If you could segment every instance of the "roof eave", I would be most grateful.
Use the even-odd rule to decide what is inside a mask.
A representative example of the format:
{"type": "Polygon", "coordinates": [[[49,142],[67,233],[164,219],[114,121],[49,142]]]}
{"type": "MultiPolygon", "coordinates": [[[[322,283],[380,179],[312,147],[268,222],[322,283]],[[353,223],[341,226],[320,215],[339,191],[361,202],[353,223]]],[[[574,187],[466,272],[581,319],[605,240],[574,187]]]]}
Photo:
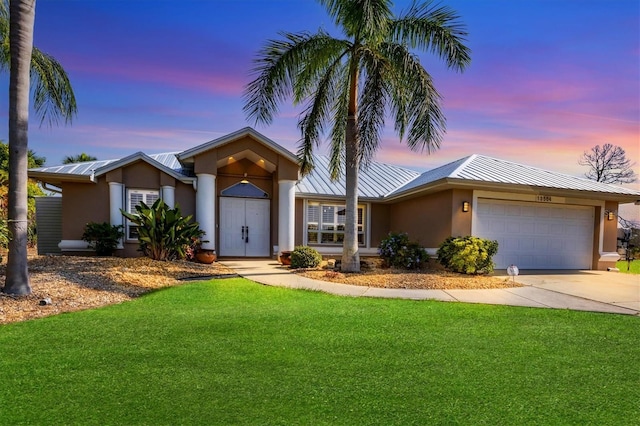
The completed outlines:
{"type": "Polygon", "coordinates": [[[145,154],[141,152],[137,152],[127,157],[104,166],[95,170],[95,176],[98,177],[106,174],[111,171],[115,170],[119,168],[125,167],[138,161],[143,161],[167,174],[172,177],[184,183],[189,183],[193,182],[195,178],[181,175],[145,154]]]}
{"type": "Polygon", "coordinates": [[[28,171],[28,177],[32,179],[53,185],[57,186],[61,183],[65,182],[82,183],[95,183],[95,180],[93,180],[91,175],[66,174],[60,173],[52,173],[36,171],[28,171]]]}

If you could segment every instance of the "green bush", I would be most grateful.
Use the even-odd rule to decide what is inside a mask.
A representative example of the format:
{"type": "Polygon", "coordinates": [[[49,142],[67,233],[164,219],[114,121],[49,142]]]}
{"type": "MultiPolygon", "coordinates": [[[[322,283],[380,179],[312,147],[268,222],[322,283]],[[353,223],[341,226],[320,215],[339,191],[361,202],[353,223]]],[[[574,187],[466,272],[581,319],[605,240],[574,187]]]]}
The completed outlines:
{"type": "Polygon", "coordinates": [[[122,225],[112,225],[106,222],[101,223],[91,222],[86,224],[82,239],[88,243],[89,248],[94,249],[97,256],[111,256],[116,249],[119,241],[124,236],[123,227],[122,225]]]}
{"type": "Polygon", "coordinates": [[[0,219],[0,247],[5,249],[8,247],[9,239],[9,232],[8,225],[6,220],[0,219]]]}
{"type": "Polygon", "coordinates": [[[498,242],[494,240],[488,240],[470,236],[464,237],[450,237],[441,244],[437,252],[438,260],[444,267],[455,272],[467,274],[472,274],[491,273],[495,265],[492,259],[498,250],[498,242]]]}
{"type": "Polygon", "coordinates": [[[425,250],[416,242],[410,241],[406,233],[390,233],[387,237],[381,241],[378,250],[380,257],[384,260],[385,264],[392,267],[408,269],[418,269],[427,260],[428,256],[425,250]]]}
{"type": "Polygon", "coordinates": [[[162,199],[158,199],[151,207],[142,202],[136,206],[136,215],[121,210],[122,214],[133,223],[138,226],[138,238],[141,250],[145,255],[155,260],[164,260],[185,259],[186,251],[195,239],[198,239],[204,235],[197,222],[192,222],[192,216],[183,217],[178,206],[171,210],[162,199]]]}
{"type": "Polygon", "coordinates": [[[316,250],[310,247],[306,246],[297,246],[291,253],[291,267],[296,269],[299,268],[314,268],[321,264],[322,258],[321,254],[316,250]]]}

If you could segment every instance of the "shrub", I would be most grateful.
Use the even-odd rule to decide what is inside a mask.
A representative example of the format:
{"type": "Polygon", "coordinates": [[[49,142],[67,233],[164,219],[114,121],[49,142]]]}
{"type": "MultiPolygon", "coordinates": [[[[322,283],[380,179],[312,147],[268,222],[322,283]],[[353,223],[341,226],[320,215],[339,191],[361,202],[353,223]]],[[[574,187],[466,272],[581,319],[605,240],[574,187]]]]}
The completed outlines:
{"type": "Polygon", "coordinates": [[[7,221],[3,219],[0,219],[0,247],[5,249],[8,247],[9,239],[9,231],[7,221]]]}
{"type": "Polygon", "coordinates": [[[164,260],[185,259],[186,251],[195,239],[198,239],[204,235],[197,222],[192,222],[192,216],[183,217],[178,206],[171,210],[162,199],[158,199],[151,207],[142,202],[136,206],[137,214],[131,214],[121,210],[122,214],[138,227],[140,250],[147,256],[155,260],[164,260]]]}
{"type": "Polygon", "coordinates": [[[418,269],[427,260],[428,256],[425,250],[416,242],[410,241],[406,233],[390,233],[387,238],[381,241],[378,249],[378,253],[387,265],[392,267],[408,269],[418,269]]]}
{"type": "Polygon", "coordinates": [[[314,268],[321,264],[322,258],[321,254],[316,250],[311,247],[305,246],[297,246],[291,253],[291,267],[296,269],[299,268],[314,268]]]}
{"type": "Polygon", "coordinates": [[[91,222],[86,224],[82,239],[88,243],[89,248],[94,249],[97,256],[111,256],[116,249],[119,241],[124,236],[123,225],[112,225],[106,222],[101,223],[91,222]]]}
{"type": "Polygon", "coordinates": [[[492,259],[498,250],[498,242],[494,240],[490,240],[469,236],[464,237],[450,237],[441,244],[437,252],[438,260],[444,267],[455,272],[467,274],[472,274],[491,273],[495,265],[492,259]]]}

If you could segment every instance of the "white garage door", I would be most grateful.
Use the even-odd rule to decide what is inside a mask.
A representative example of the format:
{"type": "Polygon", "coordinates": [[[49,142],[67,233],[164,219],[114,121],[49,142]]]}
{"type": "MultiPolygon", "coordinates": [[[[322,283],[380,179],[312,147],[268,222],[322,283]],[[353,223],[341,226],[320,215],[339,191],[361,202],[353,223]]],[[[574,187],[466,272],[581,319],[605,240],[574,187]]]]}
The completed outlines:
{"type": "Polygon", "coordinates": [[[476,212],[474,232],[476,236],[499,241],[499,250],[494,259],[497,269],[504,269],[513,264],[522,269],[591,269],[594,221],[594,208],[591,207],[504,201],[500,200],[479,199],[476,212]]]}

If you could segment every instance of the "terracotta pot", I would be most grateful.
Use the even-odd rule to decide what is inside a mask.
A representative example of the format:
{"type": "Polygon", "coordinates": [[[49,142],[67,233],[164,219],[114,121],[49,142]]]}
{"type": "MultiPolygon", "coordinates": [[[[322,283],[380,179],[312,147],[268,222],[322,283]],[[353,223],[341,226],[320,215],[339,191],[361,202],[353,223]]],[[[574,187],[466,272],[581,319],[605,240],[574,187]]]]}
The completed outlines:
{"type": "Polygon", "coordinates": [[[215,261],[217,257],[215,251],[211,250],[200,250],[195,254],[196,260],[200,263],[206,264],[210,264],[215,261]]]}
{"type": "Polygon", "coordinates": [[[283,251],[279,257],[279,259],[282,265],[291,265],[291,252],[289,251],[283,251]]]}

